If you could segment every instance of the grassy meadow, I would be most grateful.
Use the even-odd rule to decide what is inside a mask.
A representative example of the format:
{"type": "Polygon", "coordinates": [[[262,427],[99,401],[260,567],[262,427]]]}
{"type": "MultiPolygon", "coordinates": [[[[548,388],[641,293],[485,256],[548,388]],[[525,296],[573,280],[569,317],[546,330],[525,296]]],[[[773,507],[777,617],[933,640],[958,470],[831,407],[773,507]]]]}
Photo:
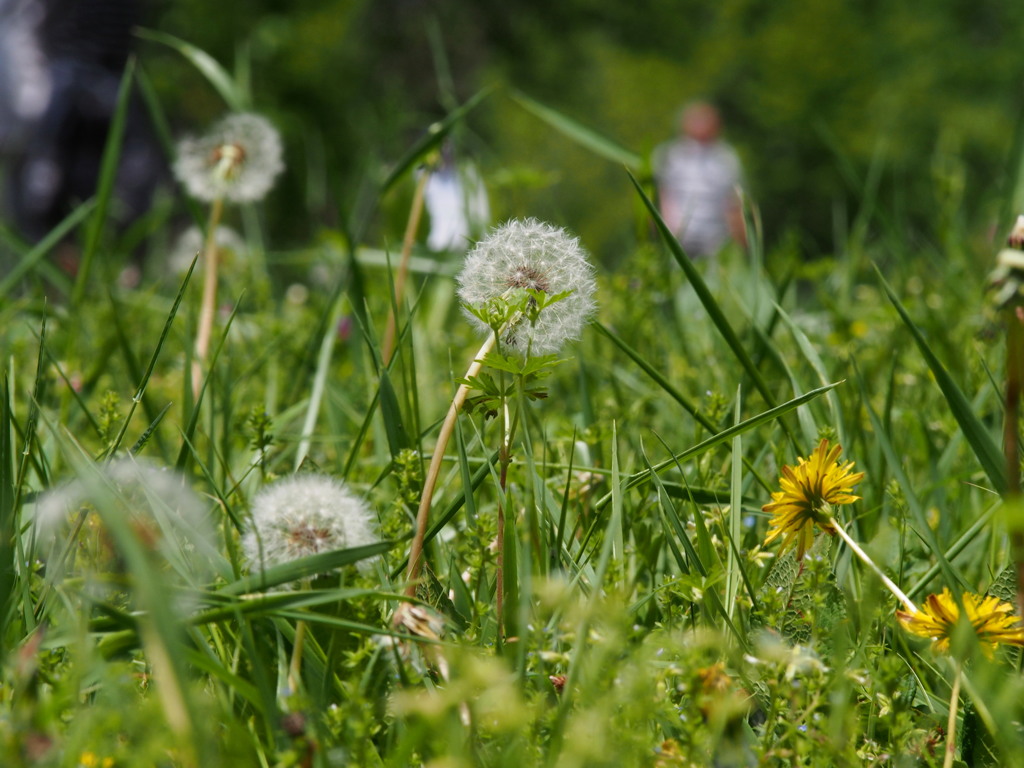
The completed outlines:
{"type": "MultiPolygon", "coordinates": [[[[108,223],[118,136],[112,133],[99,191],[39,245],[3,231],[10,269],[0,279],[0,763],[6,766],[431,766],[915,766],[1024,764],[1023,635],[1005,612],[1016,609],[1017,456],[1003,457],[1007,378],[1020,361],[1014,268],[1000,300],[987,286],[1001,246],[952,224],[941,239],[921,239],[867,180],[831,257],[805,261],[783,243],[764,249],[756,205],[747,210],[750,248],[731,246],[713,263],[691,261],[661,226],[642,165],[607,193],[636,220],[634,244],[608,264],[594,260],[595,309],[576,339],[551,354],[500,354],[515,332],[560,307],[541,288],[489,307],[498,350],[485,359],[454,422],[432,492],[424,490],[444,417],[484,338],[460,309],[457,279],[465,257],[427,253],[416,229],[402,294],[395,300],[407,217],[415,211],[416,172],[470,113],[508,95],[488,92],[454,111],[401,156],[372,171],[345,223],[287,251],[266,237],[260,202],[191,201],[181,186],[129,232],[108,223]],[[294,475],[341,480],[369,514],[370,538],[329,538],[332,520],[290,536],[349,542],[264,561],[250,534],[267,489],[294,475]],[[806,499],[807,514],[788,511],[795,533],[770,534],[783,468],[805,466],[822,442],[843,448],[817,469],[848,495],[806,499]],[[170,258],[181,219],[207,228],[222,218],[242,234],[219,253],[216,303],[203,300],[210,251],[200,237],[182,257],[170,258]],[[406,565],[425,493],[427,510],[422,563],[410,588],[406,565]],[[914,632],[908,603],[931,613],[936,640],[914,632]],[[78,253],[78,273],[70,276],[50,260],[60,248],[78,253]],[[146,255],[137,284],[120,280],[132,252],[146,255]],[[212,322],[208,350],[196,352],[206,309],[212,322]],[[397,223],[382,234],[381,210],[397,223]]],[[[575,121],[530,103],[556,139],[621,165],[635,156],[575,121]]],[[[228,104],[234,103],[231,78],[208,62],[228,104]]],[[[157,100],[147,100],[159,126],[167,124],[157,100]]]]}

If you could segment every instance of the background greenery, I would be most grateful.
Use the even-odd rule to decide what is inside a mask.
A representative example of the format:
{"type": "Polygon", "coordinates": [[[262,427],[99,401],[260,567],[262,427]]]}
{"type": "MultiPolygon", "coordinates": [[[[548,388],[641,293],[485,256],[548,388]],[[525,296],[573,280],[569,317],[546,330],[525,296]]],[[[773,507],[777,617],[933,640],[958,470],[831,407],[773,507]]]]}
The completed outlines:
{"type": "MultiPolygon", "coordinates": [[[[1001,4],[911,3],[653,3],[601,8],[588,4],[285,3],[203,3],[152,4],[150,28],[177,35],[230,67],[241,95],[283,128],[290,170],[265,203],[228,213],[244,234],[246,256],[225,261],[215,346],[222,344],[202,393],[189,386],[200,285],[164,268],[175,235],[196,212],[172,189],[133,232],[117,233],[95,204],[79,207],[69,224],[69,246],[97,258],[73,280],[48,263],[48,249],[3,239],[18,270],[0,283],[0,764],[20,766],[441,766],[939,765],[952,733],[963,765],[1014,765],[1024,760],[1021,655],[1014,648],[987,659],[969,638],[954,650],[968,671],[953,731],[947,734],[954,664],[897,626],[892,598],[838,541],[822,536],[805,565],[761,551],[779,470],[828,437],[866,474],[841,520],[884,570],[916,600],[946,587],[1014,598],[1006,518],[1000,515],[1003,325],[985,298],[985,280],[1015,204],[1018,12],[1001,4]],[[442,644],[388,638],[423,469],[458,375],[479,343],[453,302],[453,263],[419,262],[400,316],[403,333],[393,365],[381,366],[379,341],[391,304],[389,277],[371,248],[398,248],[426,128],[488,85],[495,88],[451,127],[484,171],[498,218],[527,214],[569,226],[598,257],[598,319],[547,381],[549,399],[530,405],[504,496],[488,470],[497,440],[493,421],[464,415],[435,499],[429,575],[419,596],[444,622],[442,644]],[[658,236],[644,202],[621,168],[670,135],[677,105],[696,93],[719,100],[745,161],[766,237],[696,268],[658,236]],[[237,548],[253,495],[297,467],[346,479],[376,511],[383,544],[294,562],[268,576],[251,575],[237,548]],[[106,483],[108,458],[131,456],[180,481],[213,528],[207,558],[159,555],[106,483]],[[62,575],[40,548],[33,522],[45,495],[75,476],[92,485],[81,528],[42,540],[69,553],[79,569],[62,575]],[[501,497],[509,504],[510,643],[498,641],[494,611],[496,508],[501,497]],[[298,622],[309,624],[300,691],[286,683],[298,622]],[[150,254],[139,286],[115,279],[136,246],[150,254]],[[325,570],[306,590],[277,592],[278,584],[325,570]],[[188,583],[194,603],[166,599],[188,583]],[[366,572],[348,566],[375,555],[366,572]]],[[[226,111],[222,97],[185,57],[149,36],[139,42],[141,82],[152,84],[152,108],[176,134],[200,130],[226,111]]]]}
{"type": "MultiPolygon", "coordinates": [[[[151,7],[151,25],[188,40],[228,64],[247,69],[258,108],[271,114],[288,134],[291,173],[276,195],[275,225],[294,237],[315,223],[332,226],[356,201],[361,179],[381,162],[392,162],[436,119],[486,85],[500,90],[470,120],[459,142],[485,169],[499,219],[544,208],[549,216],[584,232],[603,259],[620,258],[632,224],[613,193],[627,188],[620,168],[571,145],[508,98],[517,90],[576,118],[642,156],[674,133],[678,107],[693,97],[711,98],[724,110],[727,134],[745,161],[752,198],[763,212],[768,243],[790,242],[808,256],[835,252],[840,234],[857,216],[865,187],[877,188],[882,211],[901,210],[908,235],[927,248],[950,227],[968,226],[973,234],[986,235],[1017,181],[1014,142],[1024,103],[1024,73],[1017,45],[1024,31],[1024,8],[997,0],[914,2],[644,0],[636,3],[559,2],[462,2],[315,0],[294,4],[261,0],[219,3],[215,15],[199,0],[183,0],[151,7]]],[[[175,124],[190,128],[218,116],[222,104],[185,63],[147,43],[142,56],[175,124]]]]}

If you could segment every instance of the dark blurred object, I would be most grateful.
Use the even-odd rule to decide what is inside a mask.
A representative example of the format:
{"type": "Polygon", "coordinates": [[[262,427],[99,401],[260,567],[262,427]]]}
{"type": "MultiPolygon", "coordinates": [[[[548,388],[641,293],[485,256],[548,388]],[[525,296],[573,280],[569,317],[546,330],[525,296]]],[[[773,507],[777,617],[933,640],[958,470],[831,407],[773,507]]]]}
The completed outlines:
{"type": "MultiPolygon", "coordinates": [[[[135,0],[0,0],[0,155],[6,159],[6,207],[23,236],[38,241],[82,201],[95,193],[104,147],[117,104],[118,88],[132,45],[131,31],[138,19],[141,4],[135,0]]],[[[128,108],[119,168],[115,184],[113,214],[120,224],[130,223],[149,208],[156,185],[165,173],[165,165],[144,111],[133,96],[128,108]]]]}

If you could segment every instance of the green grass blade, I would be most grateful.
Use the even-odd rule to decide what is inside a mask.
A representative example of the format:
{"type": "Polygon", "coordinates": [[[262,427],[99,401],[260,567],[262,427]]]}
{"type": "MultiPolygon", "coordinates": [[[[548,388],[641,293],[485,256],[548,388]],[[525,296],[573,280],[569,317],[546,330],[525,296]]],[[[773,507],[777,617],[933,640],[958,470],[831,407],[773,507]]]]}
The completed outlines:
{"type": "MultiPolygon", "coordinates": [[[[203,399],[212,378],[216,363],[225,345],[229,331],[239,309],[239,303],[236,303],[226,323],[217,345],[210,357],[209,364],[209,371],[204,378],[199,391],[196,396],[183,436],[183,443],[178,455],[175,466],[180,471],[185,471],[189,456],[193,455],[192,442],[202,410],[203,399]]],[[[185,370],[189,370],[189,366],[185,365],[185,370]]]]}
{"type": "Polygon", "coordinates": [[[82,299],[92,268],[93,261],[105,228],[108,210],[113,194],[115,182],[119,166],[127,113],[135,67],[135,60],[133,56],[128,61],[120,83],[115,110],[107,137],[101,161],[96,197],[97,204],[87,227],[85,243],[71,298],[72,306],[78,306],[82,299]]]}
{"type": "Polygon", "coordinates": [[[714,433],[718,427],[700,412],[696,405],[680,391],[672,385],[664,375],[642,357],[639,353],[617,334],[601,323],[595,321],[594,327],[609,339],[650,377],[675,401],[706,429],[714,433]]]}
{"type": "Polygon", "coordinates": [[[965,437],[997,493],[1005,492],[1007,483],[1003,456],[998,444],[993,438],[990,432],[974,413],[966,396],[932,350],[923,335],[876,266],[876,272],[886,294],[908,329],[935,378],[937,383],[965,437]]]}
{"type": "Polygon", "coordinates": [[[380,193],[382,197],[406,173],[417,164],[432,150],[438,147],[454,126],[461,121],[471,112],[488,96],[493,92],[493,87],[485,87],[476,93],[459,108],[451,112],[441,121],[431,126],[426,135],[421,138],[398,162],[381,184],[380,193]]]}
{"type": "MultiPolygon", "coordinates": [[[[737,553],[741,545],[741,536],[742,462],[738,459],[743,455],[742,446],[742,436],[738,435],[732,439],[732,468],[730,482],[730,503],[728,517],[724,525],[729,545],[727,553],[725,599],[728,616],[733,619],[739,583],[738,573],[742,566],[737,553]]],[[[741,390],[737,389],[735,413],[736,424],[740,421],[741,390]]]]}
{"type": "Polygon", "coordinates": [[[96,206],[96,198],[92,198],[80,204],[69,214],[50,232],[24,255],[0,283],[0,298],[4,296],[58,244],[93,212],[96,206]]]}
{"type": "Polygon", "coordinates": [[[150,438],[153,434],[164,417],[172,406],[172,403],[167,403],[161,411],[156,416],[135,443],[129,450],[129,454],[136,455],[144,448],[150,438]]]}
{"type": "Polygon", "coordinates": [[[510,97],[520,106],[578,144],[599,156],[617,164],[623,165],[634,171],[641,169],[644,161],[642,157],[590,128],[558,111],[544,105],[519,92],[513,92],[510,97]]]}
{"type": "Polygon", "coordinates": [[[153,354],[150,359],[148,366],[132,399],[132,403],[119,432],[107,455],[114,456],[124,437],[136,408],[142,399],[154,370],[161,351],[169,333],[193,271],[196,263],[197,256],[192,262],[180,286],[165,322],[153,354]]]}
{"type": "Polygon", "coordinates": [[[201,49],[170,34],[147,28],[135,28],[135,34],[140,38],[164,44],[181,54],[185,58],[204,76],[232,110],[240,112],[250,109],[250,100],[231,75],[211,56],[201,49]]]}
{"type": "Polygon", "coordinates": [[[391,454],[394,458],[404,449],[410,447],[411,443],[396,393],[387,369],[383,367],[380,371],[380,382],[379,405],[391,454]]]}
{"type": "Polygon", "coordinates": [[[0,658],[7,658],[7,644],[8,628],[13,612],[12,598],[16,585],[14,546],[18,525],[18,508],[15,500],[20,495],[14,472],[14,455],[12,433],[13,411],[11,400],[8,376],[5,371],[0,388],[0,658]]]}
{"type": "MultiPolygon", "coordinates": [[[[498,460],[498,455],[495,451],[488,461],[481,465],[472,476],[470,485],[464,488],[460,494],[454,498],[428,529],[424,537],[424,548],[429,544],[462,508],[468,500],[472,498],[472,494],[490,474],[492,468],[498,460]]],[[[392,570],[391,579],[397,579],[404,570],[408,562],[407,556],[392,570]]]]}
{"type": "Polygon", "coordinates": [[[694,290],[716,328],[769,406],[775,406],[775,397],[750,357],[725,314],[711,292],[691,259],[687,256],[679,242],[666,226],[657,209],[634,176],[630,173],[629,177],[637,192],[653,219],[662,239],[690,282],[694,290]]]}
{"type": "MultiPolygon", "coordinates": [[[[885,428],[880,419],[871,407],[866,392],[866,387],[858,371],[858,382],[862,390],[863,404],[875,432],[875,436],[887,460],[890,471],[901,489],[915,523],[914,531],[924,542],[934,557],[949,586],[958,584],[967,589],[967,584],[962,575],[957,573],[947,558],[930,525],[924,507],[913,491],[913,486],[904,471],[898,455],[885,428]]],[[[925,581],[919,581],[915,588],[920,590],[924,585],[925,581]]]]}
{"type": "MultiPolygon", "coordinates": [[[[649,479],[653,473],[657,473],[685,459],[699,455],[710,449],[760,425],[775,419],[820,396],[842,383],[836,382],[826,386],[817,388],[776,407],[757,415],[718,433],[696,445],[677,454],[655,465],[650,469],[634,474],[627,482],[626,488],[633,488],[649,479]]],[[[597,502],[597,508],[603,508],[611,499],[610,492],[597,502]]]]}
{"type": "Polygon", "coordinates": [[[326,573],[363,560],[383,554],[395,546],[398,541],[382,541],[364,546],[315,554],[270,567],[215,590],[216,595],[239,595],[266,590],[302,579],[326,573]]]}
{"type": "MultiPolygon", "coordinates": [[[[294,469],[298,470],[309,453],[326,386],[334,350],[338,336],[337,327],[341,319],[346,299],[345,294],[338,292],[328,313],[328,320],[324,327],[318,354],[311,393],[294,462],[294,469]]],[[[365,426],[368,430],[370,419],[368,414],[365,426]]],[[[353,458],[356,451],[354,447],[353,458]]]]}

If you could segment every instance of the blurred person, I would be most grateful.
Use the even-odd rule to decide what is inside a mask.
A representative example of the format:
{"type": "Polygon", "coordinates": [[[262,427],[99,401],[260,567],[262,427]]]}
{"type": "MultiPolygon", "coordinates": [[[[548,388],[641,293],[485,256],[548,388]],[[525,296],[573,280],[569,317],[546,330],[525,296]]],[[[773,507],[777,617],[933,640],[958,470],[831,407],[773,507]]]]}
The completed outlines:
{"type": "Polygon", "coordinates": [[[424,191],[425,203],[430,219],[430,229],[427,240],[427,247],[433,251],[466,251],[472,239],[480,236],[489,222],[490,214],[488,196],[482,179],[474,164],[467,161],[457,164],[453,144],[446,140],[442,145],[438,165],[430,174],[424,191]]]}
{"type": "MultiPolygon", "coordinates": [[[[132,45],[132,27],[139,21],[139,0],[0,0],[0,157],[6,161],[6,208],[22,235],[33,242],[42,238],[79,203],[95,194],[105,145],[117,104],[119,87],[132,45]]],[[[148,211],[155,188],[163,176],[165,166],[147,117],[134,98],[129,102],[111,213],[123,225],[148,211]]],[[[73,272],[75,265],[73,256],[64,267],[73,272]]]]}
{"type": "Polygon", "coordinates": [[[678,238],[689,257],[713,257],[730,238],[745,246],[745,235],[739,193],[742,177],[742,169],[736,152],[720,138],[721,120],[718,110],[710,103],[699,101],[684,106],[679,121],[680,137],[658,147],[653,158],[662,218],[669,229],[678,238]]]}

